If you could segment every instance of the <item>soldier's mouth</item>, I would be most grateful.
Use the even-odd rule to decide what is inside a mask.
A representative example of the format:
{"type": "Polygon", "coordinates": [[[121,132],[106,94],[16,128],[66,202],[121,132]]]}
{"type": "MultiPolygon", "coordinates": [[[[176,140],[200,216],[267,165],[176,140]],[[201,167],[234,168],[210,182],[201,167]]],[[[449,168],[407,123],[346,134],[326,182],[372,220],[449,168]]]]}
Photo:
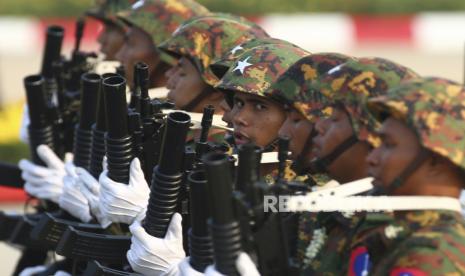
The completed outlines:
{"type": "Polygon", "coordinates": [[[235,142],[237,145],[241,145],[243,144],[250,143],[251,140],[244,134],[240,132],[234,132],[234,136],[235,142]]]}
{"type": "Polygon", "coordinates": [[[381,183],[377,176],[377,175],[372,172],[368,172],[367,174],[368,176],[373,178],[372,184],[375,186],[377,186],[381,185],[381,183]]]}

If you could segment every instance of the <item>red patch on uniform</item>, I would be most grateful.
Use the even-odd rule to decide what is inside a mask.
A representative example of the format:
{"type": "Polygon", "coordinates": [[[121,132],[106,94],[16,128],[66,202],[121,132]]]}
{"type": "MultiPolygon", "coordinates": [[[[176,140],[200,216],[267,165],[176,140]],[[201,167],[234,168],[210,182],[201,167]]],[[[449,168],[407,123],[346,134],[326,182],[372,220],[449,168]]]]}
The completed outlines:
{"type": "Polygon", "coordinates": [[[365,246],[361,246],[352,250],[350,258],[348,276],[363,276],[367,275],[371,268],[371,264],[368,252],[366,247],[365,246]]]}
{"type": "Polygon", "coordinates": [[[392,276],[427,276],[429,275],[425,272],[421,270],[413,268],[395,268],[393,269],[392,269],[389,275],[392,276]]]}

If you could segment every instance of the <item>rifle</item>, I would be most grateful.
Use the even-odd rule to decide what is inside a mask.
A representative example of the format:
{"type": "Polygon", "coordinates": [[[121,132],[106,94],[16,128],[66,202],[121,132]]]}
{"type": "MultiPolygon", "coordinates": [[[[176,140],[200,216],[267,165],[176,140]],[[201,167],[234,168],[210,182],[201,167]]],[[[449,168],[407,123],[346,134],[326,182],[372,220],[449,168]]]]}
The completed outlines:
{"type": "Polygon", "coordinates": [[[231,171],[231,167],[226,154],[212,152],[204,156],[203,160],[207,178],[208,195],[210,204],[211,218],[209,221],[209,225],[213,243],[215,268],[221,273],[227,275],[239,275],[234,264],[242,248],[240,225],[235,214],[233,203],[233,182],[231,171]]]}
{"type": "MultiPolygon", "coordinates": [[[[259,180],[258,171],[261,149],[253,145],[242,145],[239,149],[239,165],[236,180],[236,190],[232,192],[232,181],[223,175],[231,174],[226,168],[226,156],[216,155],[205,156],[205,164],[207,168],[208,183],[210,191],[211,210],[221,210],[217,214],[213,211],[211,225],[214,249],[216,269],[225,274],[237,275],[235,268],[235,261],[241,249],[249,253],[263,275],[295,275],[297,270],[291,262],[284,222],[281,214],[264,212],[264,195],[271,195],[277,196],[289,191],[283,178],[284,166],[280,165],[280,169],[277,184],[271,186],[259,180]]],[[[281,164],[288,150],[284,147],[280,150],[281,164]]]]}
{"type": "Polygon", "coordinates": [[[190,265],[196,270],[203,273],[207,266],[213,264],[213,248],[212,239],[208,229],[207,219],[209,218],[210,212],[208,204],[207,187],[207,182],[205,172],[201,170],[194,171],[189,174],[188,178],[190,190],[189,194],[190,198],[190,221],[191,227],[188,232],[188,236],[190,259],[190,265]]]}
{"type": "Polygon", "coordinates": [[[178,201],[179,192],[183,178],[183,174],[182,170],[185,142],[190,123],[190,117],[186,114],[182,112],[173,112],[167,115],[166,127],[164,133],[163,145],[160,155],[160,162],[155,168],[153,172],[151,190],[145,222],[143,226],[147,233],[158,238],[164,238],[167,229],[172,216],[176,210],[178,201]]]}
{"type": "Polygon", "coordinates": [[[98,97],[100,93],[100,88],[101,78],[98,74],[92,73],[84,73],[81,78],[81,85],[82,89],[81,94],[81,103],[79,124],[75,127],[74,156],[73,163],[77,166],[90,170],[92,143],[92,125],[96,122],[97,105],[98,97]]]}

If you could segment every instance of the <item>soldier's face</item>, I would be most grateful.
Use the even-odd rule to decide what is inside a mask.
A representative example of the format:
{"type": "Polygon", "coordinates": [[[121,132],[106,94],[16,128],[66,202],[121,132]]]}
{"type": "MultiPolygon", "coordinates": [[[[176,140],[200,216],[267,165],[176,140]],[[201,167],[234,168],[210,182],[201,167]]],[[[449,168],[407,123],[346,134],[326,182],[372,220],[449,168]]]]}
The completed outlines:
{"type": "Polygon", "coordinates": [[[255,95],[238,92],[234,96],[234,106],[232,110],[235,143],[238,145],[248,143],[253,143],[258,146],[262,147],[266,147],[276,139],[280,128],[286,117],[285,109],[280,105],[266,98],[255,95]]]}
{"type": "MultiPolygon", "coordinates": [[[[338,146],[351,136],[354,134],[349,117],[342,109],[334,108],[331,116],[327,118],[321,118],[316,122],[315,126],[317,133],[313,140],[313,153],[315,157],[322,158],[333,152],[337,146],[338,146]]],[[[358,179],[366,176],[366,166],[365,161],[366,155],[370,147],[364,143],[359,142],[348,149],[341,154],[326,168],[328,173],[332,178],[341,183],[344,183],[358,179]]]]}
{"type": "Polygon", "coordinates": [[[233,118],[232,110],[228,103],[227,103],[225,99],[223,99],[220,103],[220,107],[222,110],[223,111],[223,115],[222,120],[227,123],[229,127],[232,127],[232,116],[233,118]]]}
{"type": "MultiPolygon", "coordinates": [[[[168,84],[167,88],[169,89],[168,98],[175,104],[176,108],[182,108],[187,105],[207,87],[207,84],[202,79],[200,74],[196,68],[190,60],[182,56],[179,60],[177,65],[173,68],[167,71],[166,76],[168,78],[167,82],[168,84]]],[[[201,102],[196,108],[195,112],[202,112],[204,106],[201,102]]]]}
{"type": "MultiPolygon", "coordinates": [[[[367,157],[368,169],[368,175],[374,177],[373,185],[381,185],[387,187],[395,178],[399,176],[406,167],[413,161],[420,150],[420,145],[414,132],[407,127],[403,122],[393,118],[388,118],[382,125],[379,131],[379,135],[382,142],[380,146],[372,150],[367,157]]],[[[393,194],[409,194],[409,186],[417,181],[418,175],[421,171],[419,168],[406,179],[401,187],[395,190],[393,194]]]]}
{"type": "MultiPolygon", "coordinates": [[[[294,160],[302,153],[307,140],[314,126],[310,121],[309,121],[302,115],[294,109],[290,109],[287,113],[286,119],[281,127],[279,131],[279,136],[285,136],[290,138],[289,147],[291,154],[290,158],[294,160]]],[[[312,149],[309,149],[307,159],[309,163],[313,157],[312,149]]]]}
{"type": "Polygon", "coordinates": [[[158,52],[152,40],[149,35],[137,27],[133,27],[126,35],[125,41],[123,45],[120,49],[116,54],[116,59],[124,65],[127,82],[131,87],[133,84],[133,75],[134,65],[138,62],[143,62],[147,64],[149,69],[149,77],[154,72],[160,61],[158,52]]]}
{"type": "Polygon", "coordinates": [[[116,54],[122,46],[124,42],[125,36],[123,31],[118,27],[114,25],[110,24],[104,24],[103,28],[99,34],[97,40],[100,46],[100,50],[105,56],[105,60],[116,60],[116,54]]]}

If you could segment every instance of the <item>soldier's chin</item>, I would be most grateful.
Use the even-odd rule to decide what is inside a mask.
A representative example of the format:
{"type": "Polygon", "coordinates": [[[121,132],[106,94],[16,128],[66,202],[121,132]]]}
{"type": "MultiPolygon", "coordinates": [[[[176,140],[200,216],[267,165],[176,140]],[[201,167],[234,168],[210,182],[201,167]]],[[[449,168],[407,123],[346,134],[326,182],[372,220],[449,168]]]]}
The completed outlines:
{"type": "Polygon", "coordinates": [[[385,186],[382,181],[376,178],[374,178],[372,182],[373,187],[376,188],[381,188],[381,190],[384,186],[385,188],[385,186]]]}

